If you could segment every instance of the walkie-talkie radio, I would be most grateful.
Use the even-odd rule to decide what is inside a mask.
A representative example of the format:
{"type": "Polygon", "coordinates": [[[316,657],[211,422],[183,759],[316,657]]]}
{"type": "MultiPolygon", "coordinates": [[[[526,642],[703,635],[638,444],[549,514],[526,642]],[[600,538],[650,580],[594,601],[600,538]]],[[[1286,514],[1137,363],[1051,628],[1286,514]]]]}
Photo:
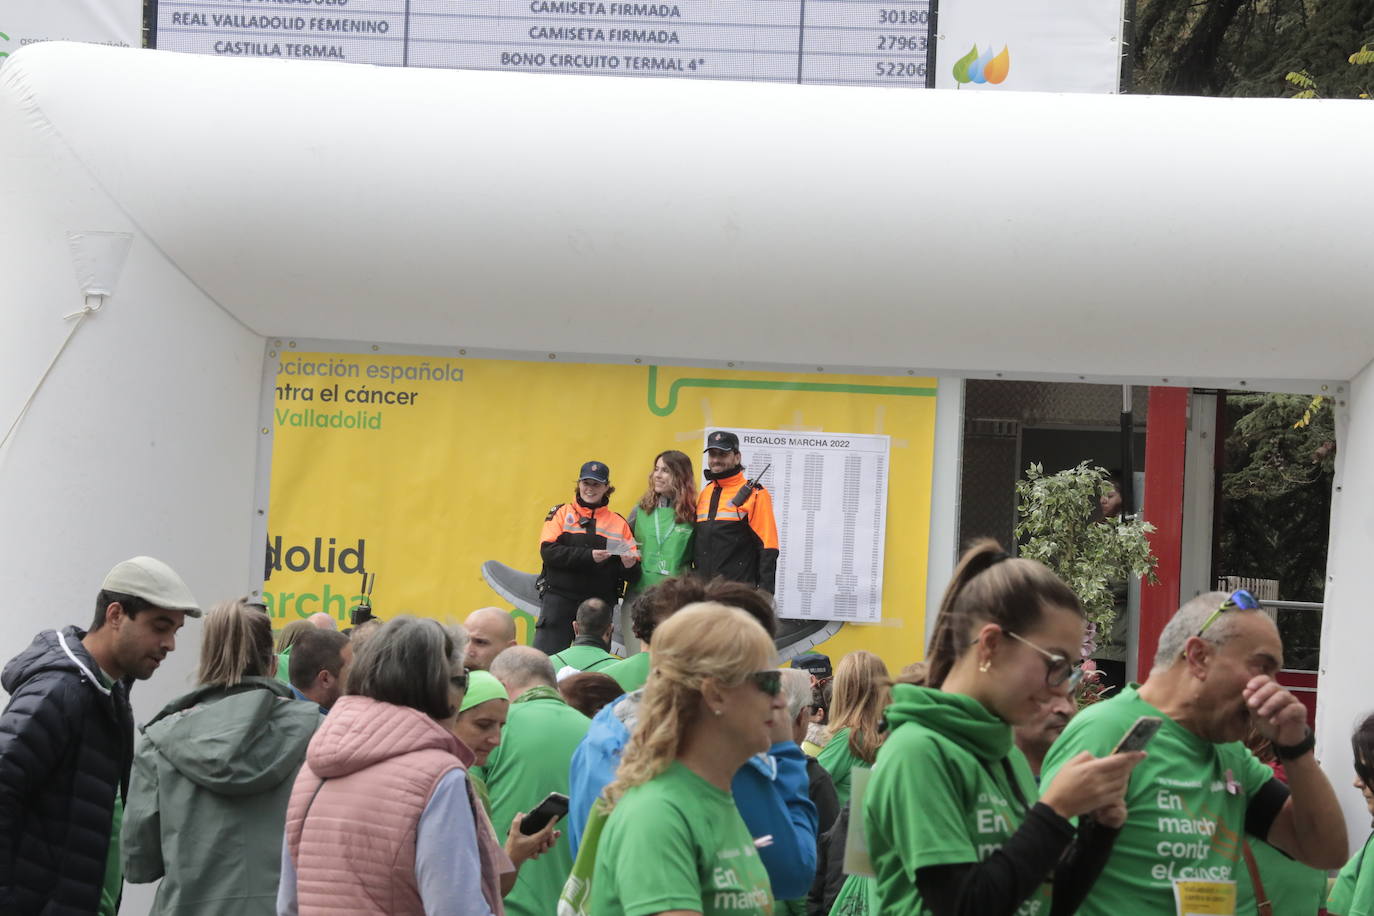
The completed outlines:
{"type": "Polygon", "coordinates": [[[355,627],[376,618],[372,611],[371,596],[375,583],[375,573],[362,572],[363,583],[360,596],[361,602],[351,610],[351,626],[355,627]]]}
{"type": "Polygon", "coordinates": [[[746,481],[740,488],[732,499],[730,500],[729,505],[735,508],[741,507],[753,494],[760,485],[763,477],[771,467],[771,462],[764,469],[755,479],[746,481]]]}

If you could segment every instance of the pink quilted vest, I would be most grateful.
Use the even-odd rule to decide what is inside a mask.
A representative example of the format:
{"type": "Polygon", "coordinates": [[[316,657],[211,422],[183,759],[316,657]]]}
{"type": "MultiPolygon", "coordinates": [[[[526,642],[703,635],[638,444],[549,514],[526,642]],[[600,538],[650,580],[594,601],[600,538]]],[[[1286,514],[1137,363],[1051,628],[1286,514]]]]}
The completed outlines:
{"type": "MultiPolygon", "coordinates": [[[[425,916],[414,873],[418,820],[440,780],[455,768],[466,769],[473,755],[457,738],[421,711],[356,696],[341,697],[312,739],[291,796],[286,821],[288,847],[297,872],[297,891],[300,916],[359,914],[377,916],[425,916]]],[[[475,811],[483,863],[483,891],[494,913],[501,914],[500,890],[495,887],[497,863],[489,862],[495,839],[479,803],[475,811]]]]}

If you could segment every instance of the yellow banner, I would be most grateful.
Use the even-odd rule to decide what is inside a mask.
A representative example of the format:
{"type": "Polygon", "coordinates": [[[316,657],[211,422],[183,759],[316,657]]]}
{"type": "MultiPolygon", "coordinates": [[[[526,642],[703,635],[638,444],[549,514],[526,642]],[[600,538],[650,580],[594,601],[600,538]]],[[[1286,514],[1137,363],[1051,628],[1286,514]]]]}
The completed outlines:
{"type": "MultiPolygon", "coordinates": [[[[279,352],[277,359],[265,600],[275,616],[285,621],[324,611],[343,621],[358,598],[362,570],[375,574],[374,611],[383,618],[406,612],[455,622],[482,605],[510,606],[483,580],[482,565],[493,560],[532,574],[540,571],[539,532],[550,507],[571,500],[580,463],[594,458],[609,465],[616,490],[610,506],[626,517],[644,493],[654,456],[668,448],[692,455],[699,476],[704,429],[740,427],[891,436],[882,625],[845,625],[818,648],[834,659],[862,647],[882,656],[893,671],[922,656],[936,383],[928,378],[744,372],[668,367],[443,358],[408,355],[279,352]]],[[[517,611],[521,639],[529,641],[533,619],[517,611]]]]}

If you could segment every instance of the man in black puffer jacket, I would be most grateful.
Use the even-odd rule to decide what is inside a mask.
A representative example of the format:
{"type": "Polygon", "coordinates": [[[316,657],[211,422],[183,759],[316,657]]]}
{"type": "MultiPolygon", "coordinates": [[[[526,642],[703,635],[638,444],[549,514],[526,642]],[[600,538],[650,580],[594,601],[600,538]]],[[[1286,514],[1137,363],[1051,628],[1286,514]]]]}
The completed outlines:
{"type": "Polygon", "coordinates": [[[182,580],[168,566],[150,557],[138,557],[116,565],[103,582],[90,633],[73,626],[39,633],[29,647],[6,664],[0,683],[11,697],[0,718],[0,916],[105,916],[116,912],[122,886],[118,837],[133,752],[133,724],[128,692],[133,679],[147,679],[175,646],[175,634],[187,616],[199,617],[202,613],[182,580]]]}

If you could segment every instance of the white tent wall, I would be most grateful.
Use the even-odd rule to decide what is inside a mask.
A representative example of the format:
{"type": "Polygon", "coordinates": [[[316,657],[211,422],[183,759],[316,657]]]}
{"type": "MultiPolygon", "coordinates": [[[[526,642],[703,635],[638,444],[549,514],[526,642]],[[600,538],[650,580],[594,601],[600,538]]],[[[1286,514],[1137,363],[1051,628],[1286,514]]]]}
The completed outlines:
{"type": "MultiPolygon", "coordinates": [[[[203,606],[253,588],[249,565],[263,340],[207,298],[159,252],[94,180],[62,138],[10,91],[0,98],[0,253],[0,433],[9,426],[72,327],[63,317],[84,305],[66,233],[95,230],[133,233],[133,243],[112,297],[81,326],[0,455],[0,541],[6,610],[0,633],[0,659],[10,659],[41,630],[71,624],[89,627],[101,578],[113,564],[135,554],[157,555],[179,571],[203,606]]],[[[152,679],[133,690],[136,717],[145,722],[169,699],[189,688],[198,654],[199,622],[189,619],[174,652],[152,679]]]]}
{"type": "MultiPolygon", "coordinates": [[[[6,425],[68,330],[60,316],[81,306],[64,236],[82,230],[132,232],[134,244],[113,299],[83,326],[0,459],[0,540],[9,604],[0,650],[8,657],[42,627],[87,620],[99,576],[118,558],[145,551],[170,560],[205,604],[251,588],[256,546],[251,535],[263,335],[570,354],[741,367],[1124,382],[1331,393],[1359,374],[1341,437],[1342,487],[1333,524],[1319,747],[1356,835],[1368,818],[1349,784],[1348,728],[1363,704],[1372,622],[1359,578],[1371,554],[1374,443],[1374,319],[1367,292],[1367,151],[1374,148],[1374,121],[1364,103],[981,94],[408,70],[115,50],[53,43],[23,49],[0,71],[0,405],[6,425]],[[1321,168],[1300,166],[1319,151],[1321,168]]],[[[136,693],[140,719],[184,685],[195,656],[196,622],[169,666],[136,693]]]]}
{"type": "Polygon", "coordinates": [[[1317,719],[1318,757],[1341,798],[1353,853],[1359,849],[1369,835],[1369,816],[1362,795],[1350,785],[1354,775],[1350,736],[1360,721],[1374,712],[1374,698],[1370,676],[1374,644],[1374,603],[1369,598],[1370,563],[1374,553],[1374,441],[1374,364],[1367,367],[1335,397],[1338,445],[1322,633],[1317,719]]]}

